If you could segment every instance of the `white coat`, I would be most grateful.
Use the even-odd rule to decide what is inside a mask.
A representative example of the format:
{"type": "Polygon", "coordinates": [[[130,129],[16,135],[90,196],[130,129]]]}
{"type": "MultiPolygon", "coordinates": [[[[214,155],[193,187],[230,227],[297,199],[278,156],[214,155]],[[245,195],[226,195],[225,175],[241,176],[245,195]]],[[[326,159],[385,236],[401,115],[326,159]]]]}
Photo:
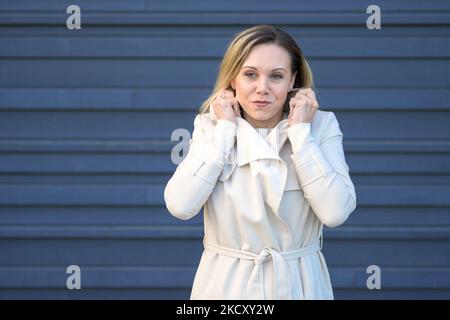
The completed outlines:
{"type": "Polygon", "coordinates": [[[186,220],[194,216],[204,207],[204,248],[191,291],[191,299],[333,299],[333,292],[327,266],[321,251],[323,225],[335,227],[343,223],[356,207],[356,194],[345,159],[342,142],[343,136],[334,112],[317,110],[311,123],[302,123],[289,127],[287,117],[267,134],[267,130],[253,128],[245,119],[237,117],[237,125],[227,120],[217,120],[213,112],[197,115],[194,122],[194,130],[188,154],[179,165],[164,189],[164,197],[168,211],[177,218],[186,220]]]}

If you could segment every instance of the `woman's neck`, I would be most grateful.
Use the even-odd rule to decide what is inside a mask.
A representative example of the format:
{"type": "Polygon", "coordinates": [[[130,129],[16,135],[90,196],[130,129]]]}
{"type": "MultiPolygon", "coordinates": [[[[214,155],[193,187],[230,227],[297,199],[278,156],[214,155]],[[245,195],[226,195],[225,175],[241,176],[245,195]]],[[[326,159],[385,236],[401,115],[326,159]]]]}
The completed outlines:
{"type": "Polygon", "coordinates": [[[245,110],[242,115],[244,119],[248,122],[255,128],[274,128],[279,122],[283,120],[283,112],[280,113],[276,115],[272,118],[264,121],[260,121],[252,118],[245,113],[245,110]]]}

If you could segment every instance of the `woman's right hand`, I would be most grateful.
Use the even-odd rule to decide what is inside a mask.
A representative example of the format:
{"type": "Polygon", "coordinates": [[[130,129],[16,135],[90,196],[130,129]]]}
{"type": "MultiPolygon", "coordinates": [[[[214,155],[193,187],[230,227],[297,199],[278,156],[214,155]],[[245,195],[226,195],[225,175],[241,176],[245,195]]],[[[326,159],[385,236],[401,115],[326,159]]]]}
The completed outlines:
{"type": "Polygon", "coordinates": [[[230,90],[221,90],[211,104],[214,109],[216,116],[217,120],[225,119],[237,124],[236,116],[241,116],[240,107],[237,99],[234,97],[234,93],[230,90]]]}

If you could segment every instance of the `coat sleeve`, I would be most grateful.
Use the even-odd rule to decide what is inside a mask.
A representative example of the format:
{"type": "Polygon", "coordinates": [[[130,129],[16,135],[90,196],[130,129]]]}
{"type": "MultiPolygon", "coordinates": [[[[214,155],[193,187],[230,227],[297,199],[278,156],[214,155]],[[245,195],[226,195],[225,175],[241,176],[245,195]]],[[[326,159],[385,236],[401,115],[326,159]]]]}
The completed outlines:
{"type": "Polygon", "coordinates": [[[291,156],[305,197],[322,223],[329,227],[335,227],[343,224],[356,207],[356,195],[354,186],[349,175],[349,168],[346,162],[343,147],[343,136],[334,112],[329,112],[328,120],[324,132],[324,136],[319,146],[311,134],[311,123],[300,123],[288,128],[288,136],[294,152],[291,156]]]}
{"type": "Polygon", "coordinates": [[[194,217],[201,209],[211,194],[222,171],[224,166],[225,160],[230,153],[235,141],[237,125],[230,121],[226,120],[218,120],[211,133],[208,135],[205,130],[203,123],[202,115],[197,115],[194,121],[194,130],[189,143],[189,150],[186,156],[178,166],[170,179],[166,185],[164,192],[164,198],[167,209],[174,217],[184,220],[194,217]]]}

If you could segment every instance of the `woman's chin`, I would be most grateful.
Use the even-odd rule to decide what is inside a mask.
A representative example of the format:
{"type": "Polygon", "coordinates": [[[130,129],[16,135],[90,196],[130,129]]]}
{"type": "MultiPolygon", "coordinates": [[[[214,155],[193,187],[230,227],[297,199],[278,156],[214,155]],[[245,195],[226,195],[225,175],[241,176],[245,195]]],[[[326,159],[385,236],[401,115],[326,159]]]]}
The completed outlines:
{"type": "Polygon", "coordinates": [[[269,112],[269,110],[256,110],[249,114],[248,115],[248,116],[255,120],[260,121],[266,121],[272,119],[275,115],[275,113],[273,112],[269,112]]]}

